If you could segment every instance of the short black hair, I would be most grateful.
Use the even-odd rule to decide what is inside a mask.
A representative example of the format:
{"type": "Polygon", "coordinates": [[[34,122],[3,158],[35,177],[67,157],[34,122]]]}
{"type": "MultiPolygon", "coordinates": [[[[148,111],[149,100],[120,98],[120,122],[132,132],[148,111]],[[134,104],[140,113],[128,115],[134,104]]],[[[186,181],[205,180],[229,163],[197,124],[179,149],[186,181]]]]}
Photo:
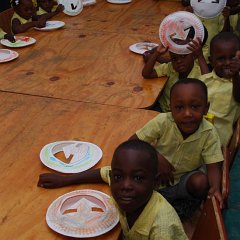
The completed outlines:
{"type": "Polygon", "coordinates": [[[232,42],[232,41],[236,42],[237,46],[238,44],[238,49],[240,49],[240,38],[235,34],[231,32],[221,32],[219,33],[213,37],[210,43],[210,54],[211,56],[212,52],[213,49],[216,44],[216,43],[220,42],[224,42],[224,44],[227,42],[232,42]]]}
{"type": "Polygon", "coordinates": [[[133,149],[131,150],[137,150],[142,152],[146,152],[149,156],[149,162],[150,162],[152,166],[153,174],[155,174],[157,173],[158,165],[158,157],[156,149],[150,144],[144,141],[138,139],[134,139],[132,140],[128,140],[122,143],[118,146],[114,152],[113,157],[114,160],[116,156],[121,150],[133,149]]]}
{"type": "Polygon", "coordinates": [[[170,93],[170,98],[171,100],[172,93],[175,87],[181,84],[195,84],[201,87],[202,90],[206,99],[206,102],[208,102],[208,94],[207,85],[206,87],[205,83],[198,79],[194,78],[183,78],[185,79],[181,79],[176,82],[175,83],[171,88],[170,93]]]}

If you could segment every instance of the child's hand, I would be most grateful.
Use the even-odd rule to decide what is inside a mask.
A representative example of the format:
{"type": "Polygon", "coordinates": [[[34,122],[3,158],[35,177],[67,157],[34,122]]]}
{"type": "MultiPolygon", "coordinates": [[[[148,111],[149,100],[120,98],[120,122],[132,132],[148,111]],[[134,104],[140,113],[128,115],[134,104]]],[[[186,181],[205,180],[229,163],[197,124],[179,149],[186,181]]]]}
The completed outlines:
{"type": "Polygon", "coordinates": [[[192,5],[191,7],[190,5],[186,7],[185,10],[186,11],[192,13],[195,11],[193,10],[192,5]]]}
{"type": "Polygon", "coordinates": [[[38,21],[36,21],[36,27],[41,28],[45,27],[46,25],[46,18],[44,17],[40,17],[38,21]]]}
{"type": "Polygon", "coordinates": [[[187,48],[188,49],[193,52],[194,57],[198,58],[198,57],[203,55],[201,43],[201,41],[199,38],[196,40],[191,40],[188,45],[187,48]]]}
{"type": "Polygon", "coordinates": [[[171,184],[169,183],[174,183],[174,180],[173,173],[175,170],[175,169],[162,155],[158,153],[158,174],[160,182],[161,185],[168,186],[171,184]]]}
{"type": "Polygon", "coordinates": [[[4,39],[6,39],[11,42],[14,43],[16,41],[13,35],[11,34],[5,34],[4,37],[4,39]]]}
{"type": "Polygon", "coordinates": [[[222,14],[225,20],[226,19],[230,16],[230,8],[226,6],[226,8],[225,6],[222,12],[222,14]]]}
{"type": "Polygon", "coordinates": [[[155,51],[159,53],[161,55],[162,55],[168,51],[168,47],[164,47],[163,44],[160,43],[158,47],[154,49],[156,50],[155,51]]]}
{"type": "Polygon", "coordinates": [[[60,13],[63,12],[64,8],[65,7],[61,4],[59,4],[56,9],[55,11],[56,13],[60,13]]]}
{"type": "Polygon", "coordinates": [[[215,188],[210,188],[208,193],[208,197],[210,198],[214,196],[218,201],[219,203],[220,209],[222,209],[224,207],[222,195],[219,190],[213,189],[215,188]]]}
{"type": "Polygon", "coordinates": [[[61,187],[66,186],[66,180],[64,176],[53,173],[44,173],[39,176],[39,180],[37,186],[45,188],[57,188],[61,187]]]}

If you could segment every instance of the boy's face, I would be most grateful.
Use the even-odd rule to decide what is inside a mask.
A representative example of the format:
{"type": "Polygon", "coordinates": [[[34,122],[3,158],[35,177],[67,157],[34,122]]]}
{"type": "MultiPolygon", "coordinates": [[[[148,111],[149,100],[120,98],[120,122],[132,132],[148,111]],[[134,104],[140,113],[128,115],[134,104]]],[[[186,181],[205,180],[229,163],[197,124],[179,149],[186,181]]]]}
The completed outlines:
{"type": "Polygon", "coordinates": [[[41,8],[47,12],[51,13],[49,12],[51,12],[54,5],[56,5],[56,3],[52,0],[38,0],[38,4],[41,8]]]}
{"type": "Polygon", "coordinates": [[[149,163],[151,160],[146,152],[137,150],[127,149],[121,149],[116,155],[112,162],[111,179],[111,190],[113,197],[121,209],[132,216],[135,215],[136,219],[142,211],[145,206],[150,198],[153,192],[155,181],[152,164],[149,163]]]}
{"type": "Polygon", "coordinates": [[[184,73],[188,75],[191,71],[193,67],[194,63],[194,58],[192,54],[182,55],[184,54],[177,54],[170,52],[171,61],[174,69],[176,72],[184,74],[184,73]]]}
{"type": "Polygon", "coordinates": [[[31,18],[34,15],[35,11],[35,6],[34,8],[33,4],[31,0],[21,0],[20,4],[18,5],[17,5],[16,9],[18,14],[22,17],[27,20],[31,18]]]}
{"type": "Polygon", "coordinates": [[[212,50],[210,54],[210,58],[209,59],[217,75],[220,77],[229,79],[233,77],[236,73],[237,72],[233,71],[231,66],[236,55],[236,53],[239,49],[239,45],[233,40],[234,41],[229,41],[225,42],[219,41],[214,45],[212,50]]]}
{"type": "Polygon", "coordinates": [[[185,139],[192,134],[198,129],[201,122],[204,114],[207,114],[208,110],[208,103],[206,102],[206,98],[203,91],[199,85],[191,83],[187,84],[180,84],[175,87],[171,95],[170,106],[174,120],[180,131],[184,139],[185,139]]]}

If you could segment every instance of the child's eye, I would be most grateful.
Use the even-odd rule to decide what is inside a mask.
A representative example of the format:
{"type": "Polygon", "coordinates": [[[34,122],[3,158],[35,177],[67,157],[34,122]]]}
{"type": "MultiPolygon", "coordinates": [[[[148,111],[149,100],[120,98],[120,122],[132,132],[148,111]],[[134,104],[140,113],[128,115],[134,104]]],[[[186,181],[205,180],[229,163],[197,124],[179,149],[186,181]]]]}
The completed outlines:
{"type": "Polygon", "coordinates": [[[192,105],[191,108],[194,109],[198,109],[199,107],[199,105],[192,105]]]}
{"type": "Polygon", "coordinates": [[[177,110],[180,110],[184,108],[182,107],[184,106],[179,105],[175,106],[176,111],[177,110]]]}
{"type": "Polygon", "coordinates": [[[114,180],[117,181],[121,179],[121,175],[115,174],[113,177],[114,180]]]}
{"type": "Polygon", "coordinates": [[[141,182],[143,179],[143,177],[141,176],[136,175],[138,176],[134,176],[134,180],[138,182],[141,182]]]}

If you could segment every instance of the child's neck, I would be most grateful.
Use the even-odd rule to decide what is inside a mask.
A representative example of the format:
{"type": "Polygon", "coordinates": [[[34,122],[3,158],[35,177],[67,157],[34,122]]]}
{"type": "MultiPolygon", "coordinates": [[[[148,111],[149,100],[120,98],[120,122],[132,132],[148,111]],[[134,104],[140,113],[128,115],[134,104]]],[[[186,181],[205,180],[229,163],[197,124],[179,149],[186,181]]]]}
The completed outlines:
{"type": "Polygon", "coordinates": [[[145,203],[145,205],[135,211],[130,213],[126,213],[127,222],[129,227],[130,230],[133,226],[135,222],[138,218],[144,209],[146,205],[145,203]]]}
{"type": "Polygon", "coordinates": [[[188,76],[191,71],[190,72],[184,73],[179,73],[179,79],[183,79],[188,77],[188,76]]]}

